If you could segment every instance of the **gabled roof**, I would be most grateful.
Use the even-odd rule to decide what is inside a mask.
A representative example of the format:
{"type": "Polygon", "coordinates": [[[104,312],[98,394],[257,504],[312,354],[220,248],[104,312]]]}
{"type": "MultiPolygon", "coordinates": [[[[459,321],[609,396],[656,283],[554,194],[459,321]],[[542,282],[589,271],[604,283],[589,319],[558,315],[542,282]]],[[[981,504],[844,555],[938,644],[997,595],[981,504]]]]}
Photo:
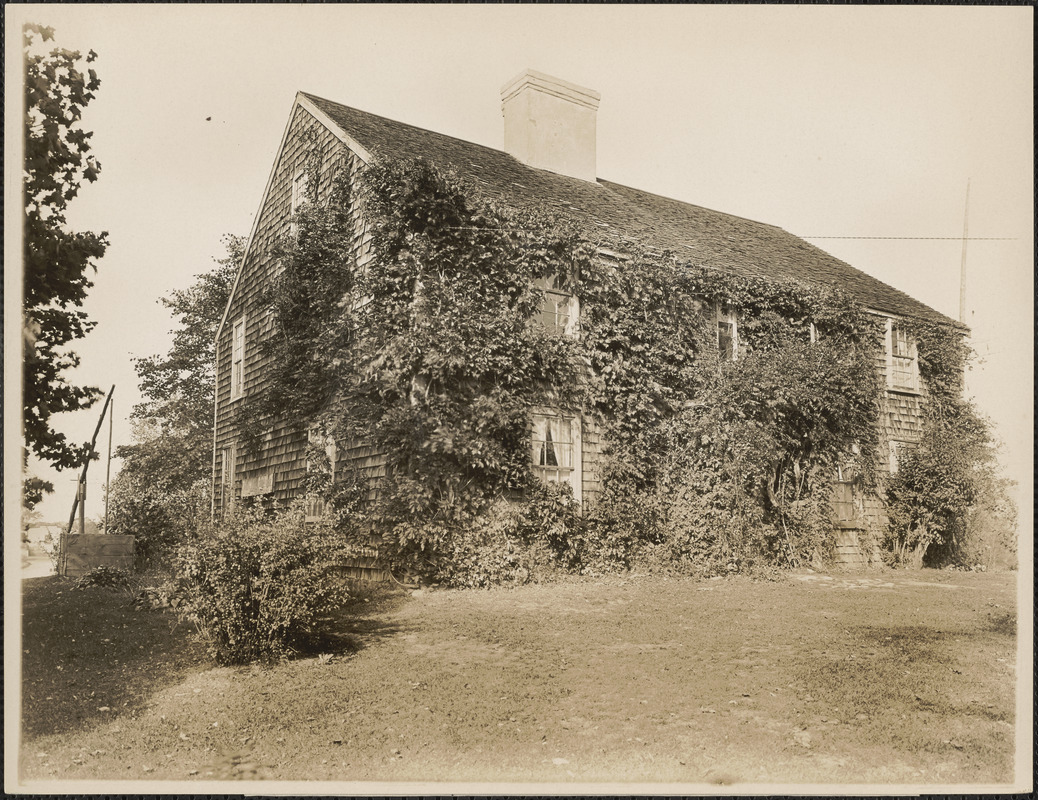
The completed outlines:
{"type": "Polygon", "coordinates": [[[780,228],[645,192],[600,179],[593,183],[526,166],[508,153],[361,111],[306,93],[299,93],[347,136],[374,157],[402,158],[420,156],[437,166],[449,166],[488,196],[506,205],[543,208],[576,222],[591,240],[635,241],[657,249],[670,250],[696,264],[722,269],[740,275],[803,281],[815,285],[836,285],[870,309],[959,326],[954,320],[780,228]]]}

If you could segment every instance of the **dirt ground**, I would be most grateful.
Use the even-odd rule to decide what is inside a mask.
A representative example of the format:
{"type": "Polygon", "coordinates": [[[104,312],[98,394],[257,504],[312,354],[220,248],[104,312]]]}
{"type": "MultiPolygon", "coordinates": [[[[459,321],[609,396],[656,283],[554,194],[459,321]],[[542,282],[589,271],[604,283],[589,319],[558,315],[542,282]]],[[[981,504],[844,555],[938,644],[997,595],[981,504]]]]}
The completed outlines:
{"type": "MultiPolygon", "coordinates": [[[[736,577],[697,581],[631,576],[492,590],[396,592],[368,589],[338,621],[323,653],[270,667],[211,668],[181,628],[169,633],[159,612],[124,612],[151,625],[138,663],[124,660],[121,684],[93,678],[60,647],[32,670],[31,619],[60,578],[26,580],[25,732],[19,765],[23,782],[76,779],[207,780],[235,778],[304,781],[676,782],[687,784],[989,784],[1013,781],[1016,645],[1015,575],[926,571],[835,575],[802,572],[764,583],[736,577]],[[87,699],[75,716],[54,717],[58,691],[73,691],[87,699]]],[[[114,616],[88,636],[133,637],[135,625],[114,616]]]]}

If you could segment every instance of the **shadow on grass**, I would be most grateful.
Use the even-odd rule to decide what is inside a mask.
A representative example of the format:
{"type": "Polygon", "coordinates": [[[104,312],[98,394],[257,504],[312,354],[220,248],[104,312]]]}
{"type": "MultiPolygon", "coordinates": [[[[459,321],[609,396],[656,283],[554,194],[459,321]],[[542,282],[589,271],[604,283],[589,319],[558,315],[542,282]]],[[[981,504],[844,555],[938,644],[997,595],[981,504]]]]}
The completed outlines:
{"type": "Polygon", "coordinates": [[[78,589],[73,581],[51,576],[23,580],[22,635],[22,735],[28,740],[47,735],[69,733],[137,713],[154,693],[182,681],[188,674],[208,668],[204,648],[171,613],[155,610],[135,610],[127,593],[96,588],[78,589]]]}
{"type": "Polygon", "coordinates": [[[324,654],[352,654],[402,632],[407,628],[391,616],[408,602],[407,591],[385,584],[357,582],[352,588],[350,602],[320,619],[314,633],[307,640],[296,644],[301,658],[324,654]]]}

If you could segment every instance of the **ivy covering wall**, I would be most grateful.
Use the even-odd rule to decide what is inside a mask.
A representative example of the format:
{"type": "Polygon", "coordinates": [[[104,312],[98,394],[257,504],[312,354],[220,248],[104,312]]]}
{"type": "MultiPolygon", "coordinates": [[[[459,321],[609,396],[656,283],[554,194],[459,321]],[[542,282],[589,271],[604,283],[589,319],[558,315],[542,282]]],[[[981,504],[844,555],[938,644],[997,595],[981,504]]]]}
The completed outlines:
{"type": "MultiPolygon", "coordinates": [[[[353,181],[342,175],[322,189],[311,179],[312,201],[297,216],[298,235],[280,255],[284,269],[266,299],[273,311],[273,333],[264,345],[275,366],[264,391],[239,407],[255,448],[268,422],[285,415],[332,438],[343,452],[363,441],[385,454],[386,474],[372,503],[361,480],[340,463],[334,485],[316,475],[310,486],[329,498],[346,533],[381,532],[383,556],[396,568],[470,586],[526,576],[549,569],[606,569],[650,557],[675,568],[711,572],[800,563],[825,556],[833,541],[829,496],[836,467],[849,467],[864,491],[876,490],[878,383],[874,364],[883,334],[874,317],[839,291],[731,274],[631,243],[598,239],[538,209],[503,207],[457,177],[416,160],[369,165],[353,181]],[[565,487],[541,485],[532,475],[531,410],[538,407],[570,410],[601,427],[606,445],[601,496],[589,508],[577,509],[565,487]],[[545,279],[574,294],[580,301],[579,337],[539,324],[545,279]],[[717,309],[735,308],[739,324],[734,361],[718,349],[717,309]],[[358,264],[357,230],[364,225],[373,256],[358,264]]],[[[920,346],[920,370],[937,387],[951,383],[955,364],[920,346]]]]}

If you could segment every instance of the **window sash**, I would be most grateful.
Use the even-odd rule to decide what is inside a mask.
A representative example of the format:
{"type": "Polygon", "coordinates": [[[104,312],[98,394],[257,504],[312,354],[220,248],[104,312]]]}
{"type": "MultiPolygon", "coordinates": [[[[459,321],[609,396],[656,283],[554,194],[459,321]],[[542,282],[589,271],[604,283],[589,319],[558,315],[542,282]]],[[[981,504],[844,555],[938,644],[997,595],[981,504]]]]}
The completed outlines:
{"type": "Polygon", "coordinates": [[[917,350],[916,344],[905,328],[892,319],[888,319],[888,328],[887,351],[890,388],[911,391],[919,391],[919,380],[917,350]]]}
{"type": "Polygon", "coordinates": [[[896,474],[899,470],[900,461],[903,453],[907,453],[917,447],[916,443],[902,440],[889,440],[888,444],[889,452],[889,472],[891,475],[896,474]]]}
{"type": "Polygon", "coordinates": [[[738,328],[736,312],[728,306],[723,304],[716,304],[716,320],[717,324],[716,335],[719,358],[724,361],[736,361],[738,356],[738,328]]]}
{"type": "Polygon", "coordinates": [[[578,417],[563,415],[533,414],[533,434],[531,438],[532,451],[531,455],[534,474],[545,482],[570,483],[574,491],[574,496],[579,497],[580,488],[575,484],[578,473],[579,450],[577,428],[580,423],[578,417]]]}
{"type": "Polygon", "coordinates": [[[541,321],[545,328],[554,334],[565,335],[570,331],[571,327],[572,306],[573,296],[553,290],[545,290],[542,304],[541,315],[541,321]]]}
{"type": "Polygon", "coordinates": [[[244,383],[244,343],[245,327],[244,318],[234,325],[232,340],[231,379],[231,399],[236,399],[242,396],[244,383]]]}

